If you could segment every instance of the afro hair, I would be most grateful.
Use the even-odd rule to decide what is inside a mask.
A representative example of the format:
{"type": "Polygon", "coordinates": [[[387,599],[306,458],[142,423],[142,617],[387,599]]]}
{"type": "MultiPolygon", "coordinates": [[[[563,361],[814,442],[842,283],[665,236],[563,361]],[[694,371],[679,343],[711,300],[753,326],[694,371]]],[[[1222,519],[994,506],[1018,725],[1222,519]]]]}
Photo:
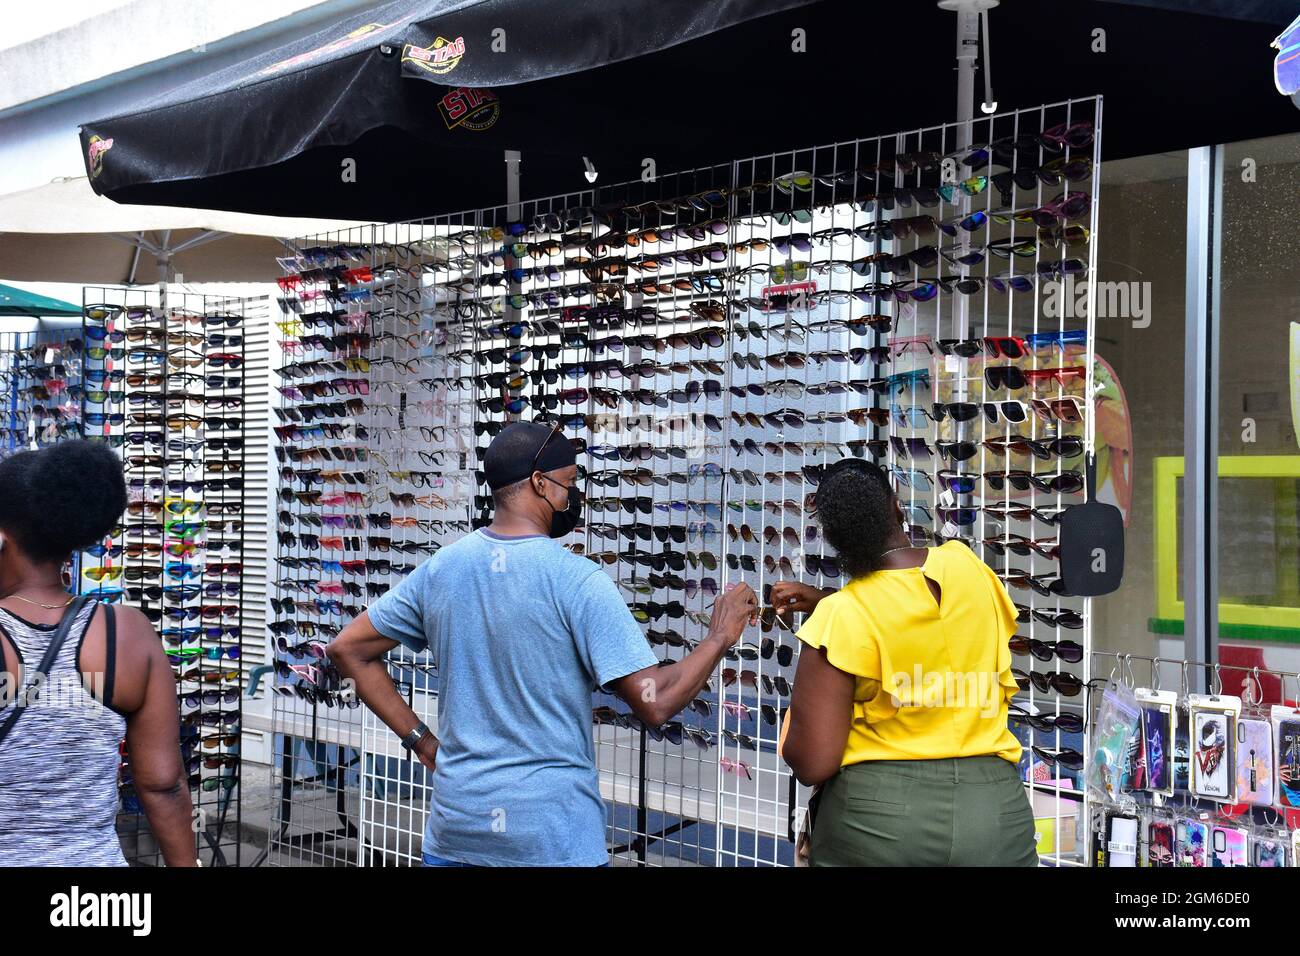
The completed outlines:
{"type": "Polygon", "coordinates": [[[0,461],[0,529],[31,559],[38,562],[62,561],[75,552],[101,541],[120,520],[128,501],[121,460],[106,444],[84,440],[71,440],[37,451],[24,451],[0,461]]]}

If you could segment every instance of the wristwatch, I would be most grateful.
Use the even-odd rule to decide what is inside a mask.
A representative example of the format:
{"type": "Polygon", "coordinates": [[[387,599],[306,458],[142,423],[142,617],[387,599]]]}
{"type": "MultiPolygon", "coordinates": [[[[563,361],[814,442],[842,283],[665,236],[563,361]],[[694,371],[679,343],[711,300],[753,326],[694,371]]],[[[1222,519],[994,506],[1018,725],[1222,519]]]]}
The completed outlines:
{"type": "Polygon", "coordinates": [[[401,739],[401,743],[402,747],[409,751],[413,751],[420,740],[427,734],[432,733],[427,725],[421,721],[417,726],[401,739]]]}

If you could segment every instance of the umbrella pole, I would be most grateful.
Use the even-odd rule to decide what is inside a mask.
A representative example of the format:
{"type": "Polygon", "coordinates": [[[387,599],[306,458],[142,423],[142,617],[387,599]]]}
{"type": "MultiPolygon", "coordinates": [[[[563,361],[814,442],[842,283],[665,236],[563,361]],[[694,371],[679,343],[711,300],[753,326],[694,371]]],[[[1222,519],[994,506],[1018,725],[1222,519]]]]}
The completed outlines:
{"type": "MultiPolygon", "coordinates": [[[[957,18],[957,40],[956,44],[957,80],[956,141],[953,145],[957,151],[972,145],[976,65],[979,52],[981,16],[988,10],[998,5],[1000,0],[939,0],[938,7],[955,13],[957,18]]],[[[957,296],[952,309],[950,336],[957,339],[966,338],[969,312],[965,296],[957,296]]],[[[967,251],[968,238],[964,235],[959,238],[960,252],[967,251]]],[[[963,195],[962,200],[962,213],[967,211],[968,203],[963,195]]]]}
{"type": "Polygon", "coordinates": [[[167,308],[168,286],[171,276],[172,253],[168,246],[170,235],[170,230],[164,236],[161,249],[156,258],[159,277],[159,300],[161,309],[165,316],[167,308]]]}

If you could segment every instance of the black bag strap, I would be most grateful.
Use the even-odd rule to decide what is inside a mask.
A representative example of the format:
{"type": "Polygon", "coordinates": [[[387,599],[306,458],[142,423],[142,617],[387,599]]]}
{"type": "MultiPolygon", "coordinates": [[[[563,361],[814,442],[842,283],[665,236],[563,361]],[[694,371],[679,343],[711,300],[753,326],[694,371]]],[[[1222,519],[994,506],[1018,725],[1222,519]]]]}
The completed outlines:
{"type": "MultiPolygon", "coordinates": [[[[24,683],[30,687],[32,677],[39,676],[43,679],[47,676],[57,656],[67,639],[74,621],[90,598],[87,594],[74,599],[65,611],[57,627],[53,633],[46,651],[32,675],[24,675],[24,683]]],[[[0,743],[2,743],[27,707],[19,702],[0,727],[0,743]]]]}

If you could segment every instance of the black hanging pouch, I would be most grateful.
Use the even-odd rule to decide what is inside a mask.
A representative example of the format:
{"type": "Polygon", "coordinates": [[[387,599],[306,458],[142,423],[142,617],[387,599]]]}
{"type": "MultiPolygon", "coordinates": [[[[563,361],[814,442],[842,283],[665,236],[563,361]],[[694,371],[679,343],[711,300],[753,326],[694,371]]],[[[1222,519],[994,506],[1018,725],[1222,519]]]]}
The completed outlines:
{"type": "Polygon", "coordinates": [[[1096,471],[1095,454],[1089,453],[1085,459],[1087,502],[1066,507],[1060,519],[1059,532],[1061,578],[1067,593],[1077,596],[1098,596],[1116,591],[1120,587],[1124,566],[1124,530],[1122,514],[1117,507],[1096,501],[1096,471]]]}
{"type": "MultiPolygon", "coordinates": [[[[24,674],[25,689],[30,687],[35,675],[47,676],[59,652],[65,643],[74,621],[89,599],[86,594],[76,598],[68,607],[52,635],[46,651],[32,675],[24,674]]],[[[0,742],[1,744],[27,708],[20,704],[13,708],[9,715],[0,726],[0,742]]]]}

